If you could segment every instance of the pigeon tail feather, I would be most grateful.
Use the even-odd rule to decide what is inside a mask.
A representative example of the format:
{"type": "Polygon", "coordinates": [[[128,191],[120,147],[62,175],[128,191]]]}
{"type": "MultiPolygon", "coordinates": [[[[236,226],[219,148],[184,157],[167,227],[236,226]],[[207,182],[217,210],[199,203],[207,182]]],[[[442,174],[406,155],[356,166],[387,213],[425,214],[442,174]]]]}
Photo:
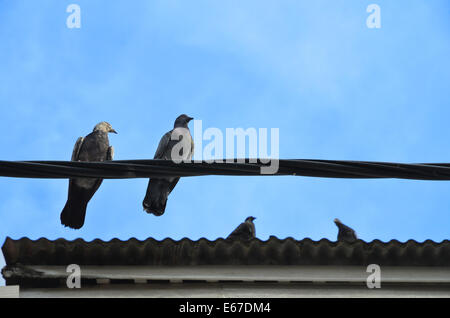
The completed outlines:
{"type": "Polygon", "coordinates": [[[67,227],[74,229],[79,229],[83,226],[85,219],[87,204],[79,201],[68,200],[60,216],[61,224],[67,227]]]}
{"type": "Polygon", "coordinates": [[[102,183],[102,179],[73,179],[69,181],[69,193],[67,201],[65,206],[60,216],[61,224],[74,229],[79,229],[83,226],[85,219],[86,211],[88,203],[102,183]],[[79,185],[83,183],[86,187],[86,182],[89,187],[88,188],[79,185]]]}
{"type": "Polygon", "coordinates": [[[150,179],[147,190],[146,195],[143,201],[143,206],[144,210],[148,213],[154,214],[156,216],[160,216],[164,214],[169,193],[169,184],[166,180],[156,179],[150,179]]]}

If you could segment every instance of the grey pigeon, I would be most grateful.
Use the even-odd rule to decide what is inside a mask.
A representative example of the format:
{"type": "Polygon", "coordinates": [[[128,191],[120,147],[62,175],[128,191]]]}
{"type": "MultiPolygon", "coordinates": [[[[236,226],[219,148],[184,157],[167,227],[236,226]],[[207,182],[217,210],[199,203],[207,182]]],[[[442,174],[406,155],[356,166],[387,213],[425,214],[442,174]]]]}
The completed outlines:
{"type": "MultiPolygon", "coordinates": [[[[87,205],[90,200],[101,185],[103,179],[89,178],[75,178],[69,180],[68,198],[60,217],[62,225],[75,229],[80,229],[84,223],[87,205]]],[[[108,122],[101,122],[94,127],[93,132],[84,137],[79,137],[76,142],[73,151],[71,161],[99,161],[112,160],[114,151],[113,147],[109,146],[108,133],[117,133],[108,122]]]]}
{"type": "MultiPolygon", "coordinates": [[[[165,134],[161,139],[153,159],[175,160],[172,153],[174,146],[181,142],[186,144],[188,149],[188,153],[183,153],[183,147],[177,155],[178,159],[182,158],[188,160],[192,158],[194,150],[194,143],[188,127],[188,124],[193,118],[183,114],[178,117],[175,121],[173,129],[165,134]],[[185,136],[189,140],[182,140],[185,136]]],[[[147,189],[146,195],[143,201],[143,207],[145,212],[154,214],[156,216],[160,216],[164,214],[168,197],[178,182],[181,177],[169,177],[165,178],[150,178],[147,189]]],[[[175,152],[179,148],[175,148],[175,152]]]]}
{"type": "Polygon", "coordinates": [[[253,222],[256,218],[252,216],[250,216],[246,218],[245,222],[241,223],[227,238],[227,239],[234,240],[249,240],[256,237],[256,235],[255,226],[253,222]]]}
{"type": "Polygon", "coordinates": [[[354,230],[351,228],[343,224],[339,219],[335,218],[334,221],[337,227],[338,227],[338,231],[337,240],[340,241],[353,242],[357,240],[357,236],[354,230]]]}

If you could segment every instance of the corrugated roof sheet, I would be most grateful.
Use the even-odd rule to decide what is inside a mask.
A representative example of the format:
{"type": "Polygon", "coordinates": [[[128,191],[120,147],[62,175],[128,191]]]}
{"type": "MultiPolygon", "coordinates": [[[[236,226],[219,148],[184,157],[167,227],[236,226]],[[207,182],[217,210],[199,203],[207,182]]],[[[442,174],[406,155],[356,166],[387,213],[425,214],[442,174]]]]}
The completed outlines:
{"type": "Polygon", "coordinates": [[[36,240],[25,238],[15,240],[8,237],[2,248],[5,260],[7,265],[66,265],[70,264],[87,265],[247,265],[362,265],[375,264],[389,266],[450,266],[450,241],[446,240],[439,243],[429,240],[422,242],[411,240],[402,243],[396,240],[385,242],[377,240],[366,242],[359,240],[353,243],[339,242],[332,242],[326,239],[314,242],[310,239],[296,240],[292,238],[280,239],[272,237],[265,241],[257,239],[247,242],[225,240],[221,238],[211,241],[203,238],[195,241],[186,238],[176,241],[169,238],[160,241],[150,238],[143,241],[132,238],[126,241],[115,239],[104,241],[97,239],[87,242],[82,239],[70,241],[64,239],[50,240],[43,238],[36,240]]]}

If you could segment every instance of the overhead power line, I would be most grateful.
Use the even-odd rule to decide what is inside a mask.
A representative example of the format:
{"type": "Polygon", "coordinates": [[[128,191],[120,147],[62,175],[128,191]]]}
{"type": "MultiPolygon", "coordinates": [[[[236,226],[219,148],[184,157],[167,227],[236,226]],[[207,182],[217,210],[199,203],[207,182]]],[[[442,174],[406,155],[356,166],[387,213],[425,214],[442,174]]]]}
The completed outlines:
{"type": "MultiPolygon", "coordinates": [[[[264,164],[259,160],[255,163],[248,159],[241,159],[242,163],[235,158],[233,162],[215,162],[211,163],[203,161],[199,162],[194,161],[179,163],[175,163],[170,160],[122,160],[103,162],[46,161],[0,161],[0,176],[6,177],[29,178],[50,178],[54,179],[84,177],[112,179],[143,178],[177,176],[185,177],[192,176],[222,175],[229,176],[269,176],[261,173],[261,167],[266,167],[270,164],[264,164]]],[[[272,175],[280,176],[287,175],[330,178],[354,178],[358,179],[371,178],[390,178],[428,180],[450,180],[450,163],[425,163],[413,164],[381,162],[333,160],[280,159],[278,172],[272,175]]]]}

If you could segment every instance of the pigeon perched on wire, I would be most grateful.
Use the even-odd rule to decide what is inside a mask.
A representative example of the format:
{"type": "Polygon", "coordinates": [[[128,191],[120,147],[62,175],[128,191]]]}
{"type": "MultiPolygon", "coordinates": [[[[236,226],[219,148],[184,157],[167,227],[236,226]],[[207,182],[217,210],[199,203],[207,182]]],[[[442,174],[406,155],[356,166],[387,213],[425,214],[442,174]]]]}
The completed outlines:
{"type": "Polygon", "coordinates": [[[335,218],[334,222],[338,228],[338,232],[337,239],[339,241],[353,242],[357,240],[357,236],[355,231],[351,228],[343,224],[339,219],[335,218]]]}
{"type": "Polygon", "coordinates": [[[250,216],[245,219],[245,222],[241,223],[227,238],[227,239],[234,240],[249,240],[256,237],[256,235],[255,226],[253,222],[256,218],[252,216],[250,216]]]}
{"type": "MultiPolygon", "coordinates": [[[[188,124],[193,118],[183,114],[178,116],[174,123],[174,128],[162,136],[153,159],[158,159],[171,160],[178,163],[184,160],[191,160],[194,150],[194,145],[192,137],[189,130],[188,124]]],[[[143,207],[145,212],[154,214],[156,216],[160,216],[164,214],[168,197],[178,182],[181,177],[169,177],[165,178],[150,178],[147,189],[146,195],[143,201],[143,207]]]]}
{"type": "MultiPolygon", "coordinates": [[[[64,208],[61,213],[60,218],[62,225],[75,229],[80,229],[84,224],[87,205],[102,183],[103,179],[97,178],[75,178],[69,180],[68,198],[64,208]]],[[[94,127],[93,132],[84,137],[79,137],[76,142],[73,151],[71,161],[100,161],[113,160],[114,151],[113,147],[109,145],[108,133],[117,133],[108,122],[100,122],[94,127]]]]}

